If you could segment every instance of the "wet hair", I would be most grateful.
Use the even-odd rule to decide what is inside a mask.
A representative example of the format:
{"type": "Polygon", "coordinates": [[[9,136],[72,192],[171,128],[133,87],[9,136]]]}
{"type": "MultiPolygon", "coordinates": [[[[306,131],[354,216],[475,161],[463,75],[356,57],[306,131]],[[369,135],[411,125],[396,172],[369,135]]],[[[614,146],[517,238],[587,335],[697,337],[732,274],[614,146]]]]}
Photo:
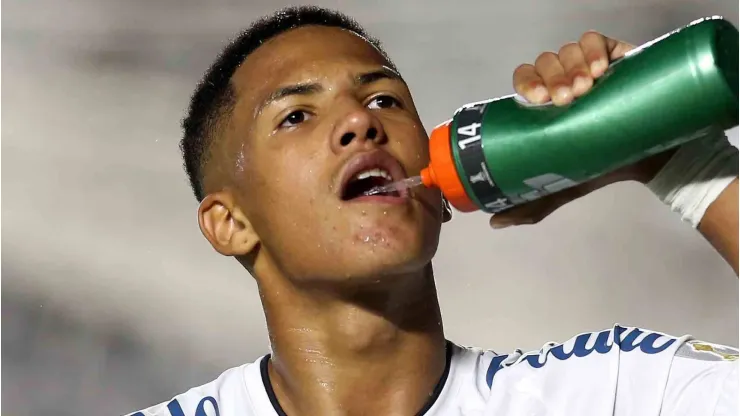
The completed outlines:
{"type": "Polygon", "coordinates": [[[350,31],[364,38],[380,52],[389,65],[393,65],[377,40],[369,36],[366,32],[354,19],[335,11],[312,6],[302,6],[283,9],[256,21],[227,45],[199,82],[192,96],[186,116],[182,122],[183,134],[180,144],[184,165],[194,194],[199,202],[205,197],[204,178],[212,147],[223,126],[231,115],[236,101],[236,93],[231,83],[232,76],[247,57],[266,41],[292,29],[312,25],[334,27],[350,31]]]}

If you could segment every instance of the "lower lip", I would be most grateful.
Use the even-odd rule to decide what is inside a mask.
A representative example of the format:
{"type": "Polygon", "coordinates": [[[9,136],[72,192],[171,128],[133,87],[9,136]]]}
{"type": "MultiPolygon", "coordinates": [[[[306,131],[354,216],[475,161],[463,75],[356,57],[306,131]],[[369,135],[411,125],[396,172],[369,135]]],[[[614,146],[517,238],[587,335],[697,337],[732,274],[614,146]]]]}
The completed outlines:
{"type": "Polygon", "coordinates": [[[408,198],[404,196],[397,196],[375,195],[370,196],[362,196],[349,200],[343,202],[351,203],[358,202],[372,203],[395,204],[405,204],[408,198]]]}

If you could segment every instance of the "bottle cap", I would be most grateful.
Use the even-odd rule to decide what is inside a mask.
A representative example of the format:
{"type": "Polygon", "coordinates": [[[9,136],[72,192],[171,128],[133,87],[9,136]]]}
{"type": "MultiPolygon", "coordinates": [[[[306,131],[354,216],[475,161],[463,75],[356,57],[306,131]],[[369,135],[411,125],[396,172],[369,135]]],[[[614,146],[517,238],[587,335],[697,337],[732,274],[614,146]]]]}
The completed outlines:
{"type": "Polygon", "coordinates": [[[434,129],[431,134],[429,143],[430,149],[430,162],[429,166],[421,171],[421,177],[424,185],[428,187],[436,187],[440,189],[442,193],[452,206],[462,212],[471,212],[479,209],[466,194],[465,189],[458,175],[451,148],[450,125],[450,121],[434,129]]]}

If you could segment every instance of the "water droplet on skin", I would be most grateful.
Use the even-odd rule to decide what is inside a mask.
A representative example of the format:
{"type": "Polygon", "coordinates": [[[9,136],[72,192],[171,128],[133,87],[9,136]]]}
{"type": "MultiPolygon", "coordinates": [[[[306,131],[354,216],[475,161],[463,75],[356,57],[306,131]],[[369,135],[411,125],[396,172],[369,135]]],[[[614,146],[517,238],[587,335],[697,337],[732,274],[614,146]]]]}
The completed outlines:
{"type": "Polygon", "coordinates": [[[370,241],[370,237],[369,236],[365,236],[367,237],[364,237],[363,241],[366,243],[370,241]]]}
{"type": "Polygon", "coordinates": [[[387,211],[385,211],[384,210],[383,215],[387,215],[387,211]]]}
{"type": "Polygon", "coordinates": [[[236,164],[236,168],[237,172],[243,172],[244,170],[245,162],[245,158],[244,143],[242,143],[240,147],[240,150],[237,155],[236,164]]]}
{"type": "Polygon", "coordinates": [[[332,383],[327,382],[323,381],[320,381],[319,384],[322,388],[328,391],[333,391],[333,387],[332,383]]]}

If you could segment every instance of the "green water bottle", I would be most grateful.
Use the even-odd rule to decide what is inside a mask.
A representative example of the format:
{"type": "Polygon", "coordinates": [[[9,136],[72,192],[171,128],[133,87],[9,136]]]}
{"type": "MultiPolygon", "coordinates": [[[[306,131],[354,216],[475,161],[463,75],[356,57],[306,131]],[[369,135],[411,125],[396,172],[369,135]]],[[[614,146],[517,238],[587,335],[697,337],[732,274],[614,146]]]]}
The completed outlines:
{"type": "Polygon", "coordinates": [[[464,212],[480,210],[496,213],[582,183],[704,135],[713,130],[725,130],[738,125],[738,30],[730,23],[718,16],[699,20],[638,47],[611,65],[590,91],[567,106],[534,105],[515,95],[469,104],[459,109],[450,121],[434,129],[430,139],[430,165],[421,172],[421,181],[426,186],[439,188],[452,205],[464,212]]]}

